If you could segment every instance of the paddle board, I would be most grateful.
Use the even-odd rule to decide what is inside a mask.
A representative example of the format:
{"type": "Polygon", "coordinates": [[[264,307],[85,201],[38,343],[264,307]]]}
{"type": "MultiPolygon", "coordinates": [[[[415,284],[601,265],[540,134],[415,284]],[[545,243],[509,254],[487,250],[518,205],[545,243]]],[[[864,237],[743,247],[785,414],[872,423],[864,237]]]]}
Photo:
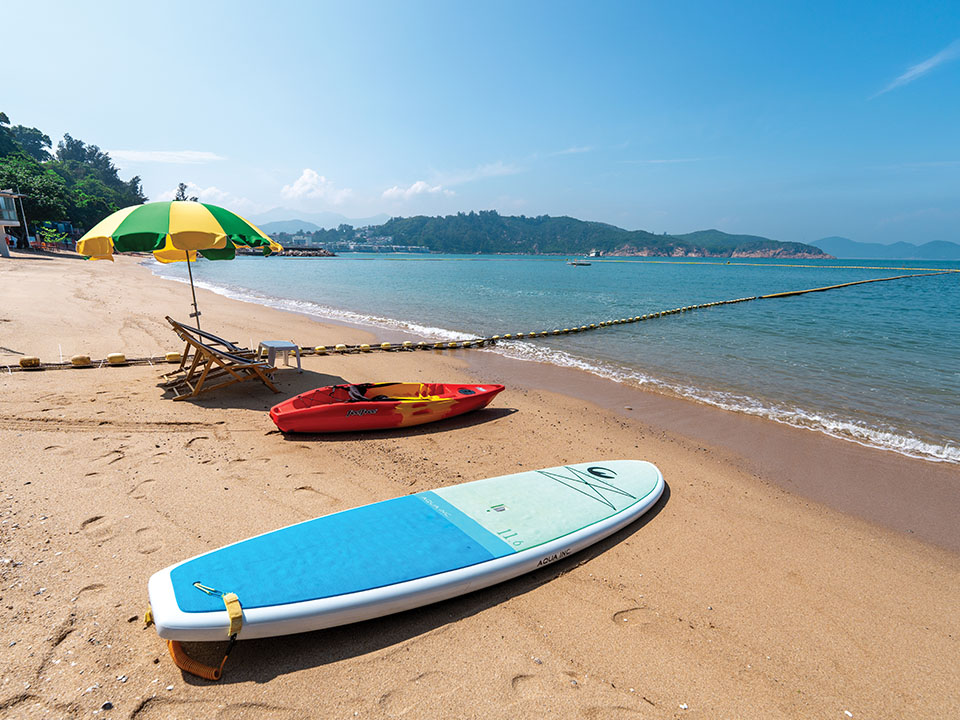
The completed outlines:
{"type": "Polygon", "coordinates": [[[236,593],[242,608],[242,625],[237,638],[248,639],[309,631],[360,621],[421,606],[495,584],[560,560],[612,534],[642,515],[656,502],[664,490],[663,476],[652,463],[635,460],[609,460],[543,469],[455,485],[380,502],[313,519],[214,550],[159,571],[150,578],[148,588],[154,622],[161,638],[183,641],[215,641],[227,639],[230,620],[221,594],[236,593]]]}

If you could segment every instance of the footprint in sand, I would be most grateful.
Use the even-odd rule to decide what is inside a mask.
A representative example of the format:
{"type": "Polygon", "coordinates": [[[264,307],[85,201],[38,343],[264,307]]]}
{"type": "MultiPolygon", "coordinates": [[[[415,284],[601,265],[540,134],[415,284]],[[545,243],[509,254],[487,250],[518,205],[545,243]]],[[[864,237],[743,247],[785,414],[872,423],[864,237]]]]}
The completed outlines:
{"type": "MultiPolygon", "coordinates": [[[[11,698],[0,702],[0,710],[12,711],[16,713],[16,707],[26,712],[25,717],[79,717],[80,709],[78,703],[52,703],[36,695],[25,692],[11,698]]],[[[15,714],[9,717],[21,717],[15,714]]]]}
{"type": "Polygon", "coordinates": [[[154,491],[156,480],[154,479],[146,479],[132,487],[128,492],[129,496],[134,499],[143,499],[149,496],[154,491]]]}
{"type": "Polygon", "coordinates": [[[255,702],[241,702],[227,705],[218,711],[215,717],[219,720],[234,720],[241,717],[254,717],[260,720],[299,720],[310,715],[309,711],[255,702]]]}
{"type": "Polygon", "coordinates": [[[77,602],[92,601],[96,601],[96,597],[106,586],[101,583],[94,583],[85,586],[76,592],[73,600],[77,602]]]}
{"type": "Polygon", "coordinates": [[[612,615],[612,619],[618,626],[639,625],[645,625],[655,622],[655,617],[653,611],[648,608],[633,607],[623,610],[617,612],[612,615]]]}
{"type": "Polygon", "coordinates": [[[113,538],[116,534],[116,527],[114,522],[100,515],[96,515],[82,522],[80,527],[86,536],[92,540],[99,542],[103,542],[113,538]]]}
{"type": "Polygon", "coordinates": [[[93,489],[100,487],[104,479],[101,473],[94,471],[85,473],[82,480],[83,484],[86,488],[93,489]]]}
{"type": "Polygon", "coordinates": [[[137,551],[142,554],[150,554],[160,549],[163,545],[162,539],[158,532],[154,527],[149,526],[140,528],[135,531],[137,546],[137,551]]]}
{"type": "Polygon", "coordinates": [[[97,459],[100,460],[104,460],[106,465],[111,465],[125,458],[125,454],[123,450],[119,449],[114,449],[97,459]]]}
{"type": "Polygon", "coordinates": [[[209,701],[197,700],[181,700],[154,696],[142,701],[130,716],[135,720],[193,720],[198,717],[212,717],[221,720],[231,720],[238,717],[254,717],[260,720],[294,720],[309,716],[309,711],[254,702],[233,703],[225,705],[209,701]]]}
{"type": "Polygon", "coordinates": [[[217,707],[215,703],[207,701],[198,701],[182,700],[154,696],[142,701],[134,710],[130,717],[136,720],[193,720],[198,717],[209,717],[217,707]]]}
{"type": "Polygon", "coordinates": [[[651,717],[648,713],[638,710],[623,706],[600,706],[585,708],[581,710],[584,717],[590,720],[631,720],[635,718],[647,717],[651,717]]]}
{"type": "Polygon", "coordinates": [[[457,692],[459,687],[446,673],[434,671],[421,674],[409,680],[400,686],[383,694],[378,700],[378,705],[387,713],[393,715],[405,715],[409,713],[411,717],[420,717],[427,708],[435,710],[437,701],[443,696],[452,692],[457,692]]]}

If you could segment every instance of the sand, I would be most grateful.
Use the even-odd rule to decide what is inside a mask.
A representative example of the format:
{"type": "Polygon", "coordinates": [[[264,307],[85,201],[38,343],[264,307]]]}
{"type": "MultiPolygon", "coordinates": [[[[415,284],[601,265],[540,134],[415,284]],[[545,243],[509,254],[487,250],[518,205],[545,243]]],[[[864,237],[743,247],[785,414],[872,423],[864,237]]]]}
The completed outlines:
{"type": "MultiPolygon", "coordinates": [[[[960,718],[960,545],[958,467],[915,460],[683,401],[624,389],[586,376],[469,351],[305,357],[303,374],[282,368],[276,375],[281,395],[249,383],[176,404],[157,385],[162,366],[0,374],[0,717],[238,718],[377,717],[438,718],[960,718]],[[356,505],[479,478],[578,461],[624,457],[648,459],[659,466],[670,488],[645,518],[596,546],[519,579],[432,606],[342,628],[237,644],[219,684],[186,676],[172,664],[161,639],[142,623],[148,576],[171,563],[252,535],[356,505]],[[486,411],[405,431],[322,437],[283,437],[264,412],[280,398],[329,382],[387,380],[466,381],[478,375],[509,386],[486,411]]],[[[131,257],[112,264],[16,253],[0,262],[0,364],[16,363],[19,352],[54,361],[77,353],[151,355],[181,348],[162,317],[187,318],[189,288],[154,277],[131,257]]],[[[367,341],[371,334],[198,291],[205,328],[232,340],[291,339],[304,344],[367,341]]],[[[224,644],[188,645],[199,659],[218,660],[224,644]]]]}

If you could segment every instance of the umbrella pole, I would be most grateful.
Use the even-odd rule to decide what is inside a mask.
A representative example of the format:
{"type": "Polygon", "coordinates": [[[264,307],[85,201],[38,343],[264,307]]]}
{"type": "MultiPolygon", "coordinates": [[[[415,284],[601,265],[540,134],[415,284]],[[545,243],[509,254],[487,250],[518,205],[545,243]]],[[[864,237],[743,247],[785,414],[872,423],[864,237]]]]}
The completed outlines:
{"type": "Polygon", "coordinates": [[[199,318],[201,313],[198,308],[196,298],[189,256],[189,251],[185,251],[190,282],[193,301],[194,312],[190,316],[196,320],[196,327],[200,330],[200,322],[199,318]]]}

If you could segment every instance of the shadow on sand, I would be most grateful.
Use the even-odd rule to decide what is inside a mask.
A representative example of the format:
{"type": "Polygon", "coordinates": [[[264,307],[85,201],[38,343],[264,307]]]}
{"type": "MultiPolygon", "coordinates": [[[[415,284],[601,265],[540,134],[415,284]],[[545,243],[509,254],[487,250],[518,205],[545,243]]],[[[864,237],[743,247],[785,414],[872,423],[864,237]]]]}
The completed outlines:
{"type": "Polygon", "coordinates": [[[514,408],[492,408],[488,407],[445,419],[408,427],[357,432],[315,433],[283,433],[284,439],[289,441],[310,442],[353,442],[364,439],[383,439],[411,437],[453,431],[497,420],[519,412],[514,408]]]}
{"type": "MultiPolygon", "coordinates": [[[[349,659],[387,648],[428,633],[449,624],[475,615],[515,597],[520,596],[545,584],[600,555],[642,529],[658,515],[669,501],[670,489],[668,484],[657,503],[639,519],[613,535],[574,555],[535,571],[496,585],[438,603],[358,623],[308,633],[239,642],[235,647],[226,665],[222,684],[251,682],[264,683],[280,676],[349,659]]],[[[184,643],[184,648],[191,656],[204,663],[218,665],[227,643],[184,643]]],[[[184,673],[184,681],[192,685],[207,685],[206,681],[184,673]]]]}
{"type": "MultiPolygon", "coordinates": [[[[206,392],[194,398],[187,398],[181,402],[191,403],[199,407],[248,409],[259,411],[270,408],[287,398],[318,387],[346,383],[340,376],[331,375],[305,369],[299,373],[294,370],[284,368],[272,374],[271,379],[281,392],[275,393],[257,380],[249,380],[206,392]]],[[[165,391],[164,398],[173,400],[172,392],[162,387],[163,378],[159,378],[158,386],[165,391]]]]}

